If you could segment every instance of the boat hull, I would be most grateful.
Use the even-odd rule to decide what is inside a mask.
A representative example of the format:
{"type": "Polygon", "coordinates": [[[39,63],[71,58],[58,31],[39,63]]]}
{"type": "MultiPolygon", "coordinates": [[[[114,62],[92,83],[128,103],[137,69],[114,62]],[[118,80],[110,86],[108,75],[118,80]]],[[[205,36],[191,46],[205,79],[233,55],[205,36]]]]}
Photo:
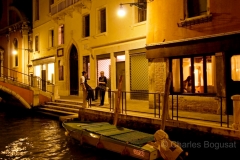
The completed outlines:
{"type": "Polygon", "coordinates": [[[160,157],[160,155],[157,149],[147,143],[154,140],[153,135],[121,127],[117,127],[108,123],[104,122],[96,123],[88,123],[64,122],[63,125],[67,132],[67,135],[77,140],[82,144],[84,143],[104,149],[125,155],[133,157],[140,159],[148,160],[152,160],[156,159],[160,157]]]}

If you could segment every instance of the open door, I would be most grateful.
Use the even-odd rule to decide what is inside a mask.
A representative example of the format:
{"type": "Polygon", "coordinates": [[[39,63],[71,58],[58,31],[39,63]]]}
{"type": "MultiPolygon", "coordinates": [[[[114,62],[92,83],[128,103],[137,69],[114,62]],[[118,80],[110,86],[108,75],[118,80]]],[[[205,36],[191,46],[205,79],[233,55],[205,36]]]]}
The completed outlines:
{"type": "Polygon", "coordinates": [[[42,91],[46,91],[46,70],[42,70],[42,91]]]}
{"type": "Polygon", "coordinates": [[[121,61],[123,62],[116,62],[116,89],[119,85],[119,78],[122,74],[123,78],[122,85],[122,90],[125,91],[126,90],[125,81],[125,76],[126,78],[125,73],[125,61],[121,61]]]}
{"type": "Polygon", "coordinates": [[[70,60],[70,68],[69,66],[70,70],[70,95],[78,95],[79,93],[79,82],[78,65],[78,53],[76,47],[73,45],[72,45],[70,53],[70,57],[69,62],[70,60]]]}

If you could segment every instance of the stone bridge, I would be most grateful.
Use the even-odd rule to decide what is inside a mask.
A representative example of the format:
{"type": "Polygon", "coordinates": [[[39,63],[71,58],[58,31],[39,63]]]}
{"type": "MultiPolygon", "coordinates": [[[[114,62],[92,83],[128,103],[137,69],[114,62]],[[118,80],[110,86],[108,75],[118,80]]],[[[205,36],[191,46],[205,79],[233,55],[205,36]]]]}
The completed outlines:
{"type": "Polygon", "coordinates": [[[50,92],[42,91],[39,87],[32,85],[34,86],[27,85],[13,80],[2,77],[0,77],[0,104],[2,103],[6,103],[15,106],[19,106],[24,107],[28,109],[31,109],[32,107],[39,106],[45,103],[46,102],[53,101],[56,96],[54,98],[54,90],[57,89],[56,87],[52,86],[52,92],[50,92]]]}

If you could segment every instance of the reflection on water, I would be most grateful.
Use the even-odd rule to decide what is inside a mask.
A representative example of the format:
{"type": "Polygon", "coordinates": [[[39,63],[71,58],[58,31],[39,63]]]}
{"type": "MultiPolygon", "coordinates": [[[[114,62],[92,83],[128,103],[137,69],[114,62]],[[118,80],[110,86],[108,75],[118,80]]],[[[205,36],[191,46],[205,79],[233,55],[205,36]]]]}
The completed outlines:
{"type": "Polygon", "coordinates": [[[51,117],[47,117],[43,115],[38,115],[33,113],[20,110],[16,110],[12,108],[8,110],[4,110],[0,108],[0,160],[41,160],[83,160],[112,160],[129,159],[133,160],[133,158],[127,157],[122,157],[121,155],[111,152],[97,149],[97,148],[85,145],[80,146],[78,143],[73,144],[73,143],[68,142],[64,133],[66,131],[60,125],[58,119],[54,119],[51,117]]]}
{"type": "MultiPolygon", "coordinates": [[[[67,139],[64,132],[65,132],[64,128],[60,126],[58,119],[37,114],[23,110],[16,110],[15,108],[7,106],[9,110],[3,109],[0,103],[0,160],[123,160],[135,160],[130,157],[123,157],[119,154],[99,149],[86,145],[81,146],[77,143],[70,143],[67,139]]],[[[240,142],[233,139],[224,139],[211,134],[206,135],[193,131],[184,132],[176,128],[168,132],[170,139],[178,142],[184,150],[189,152],[189,160],[203,160],[222,159],[227,156],[227,159],[239,159],[239,154],[240,142]]]]}

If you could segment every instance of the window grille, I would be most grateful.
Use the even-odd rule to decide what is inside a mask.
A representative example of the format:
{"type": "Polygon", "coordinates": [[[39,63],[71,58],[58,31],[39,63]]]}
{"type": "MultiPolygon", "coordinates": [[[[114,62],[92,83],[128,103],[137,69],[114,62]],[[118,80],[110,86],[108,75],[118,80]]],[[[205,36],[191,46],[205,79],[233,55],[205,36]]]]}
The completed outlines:
{"type": "Polygon", "coordinates": [[[146,58],[146,57],[145,53],[140,53],[136,54],[130,54],[130,91],[134,93],[131,94],[131,99],[146,100],[148,100],[148,94],[144,94],[144,93],[148,93],[149,88],[148,85],[148,61],[146,58]],[[143,93],[138,93],[141,92],[143,93]]]}

